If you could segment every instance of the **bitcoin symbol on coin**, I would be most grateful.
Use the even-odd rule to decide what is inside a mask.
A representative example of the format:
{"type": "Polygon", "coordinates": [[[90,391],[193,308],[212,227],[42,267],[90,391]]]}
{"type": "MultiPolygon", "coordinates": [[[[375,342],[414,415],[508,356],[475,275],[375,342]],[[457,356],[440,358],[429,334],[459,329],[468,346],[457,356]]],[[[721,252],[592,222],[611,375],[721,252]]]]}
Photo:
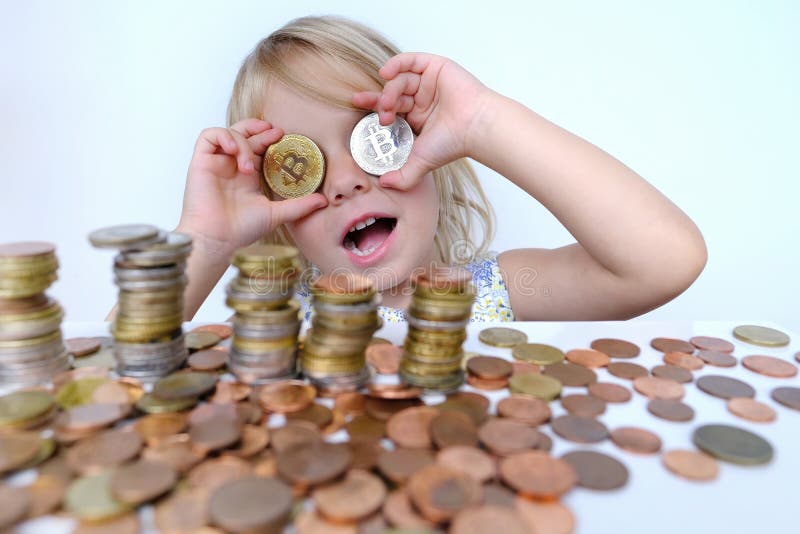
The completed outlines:
{"type": "Polygon", "coordinates": [[[299,182],[305,178],[305,171],[308,164],[307,158],[299,156],[295,153],[288,153],[283,159],[281,163],[281,170],[284,177],[284,184],[287,185],[299,182]]]}
{"type": "Polygon", "coordinates": [[[375,160],[384,163],[392,163],[394,159],[393,155],[397,150],[397,146],[390,130],[386,128],[382,128],[373,124],[369,126],[370,135],[366,139],[370,141],[375,152],[375,160]]]}

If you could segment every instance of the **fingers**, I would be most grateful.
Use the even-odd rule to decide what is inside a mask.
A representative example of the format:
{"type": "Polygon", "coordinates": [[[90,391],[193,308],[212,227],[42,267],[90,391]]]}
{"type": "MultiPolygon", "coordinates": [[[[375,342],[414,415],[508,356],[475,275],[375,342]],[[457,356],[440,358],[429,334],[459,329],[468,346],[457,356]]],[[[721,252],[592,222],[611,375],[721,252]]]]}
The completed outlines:
{"type": "Polygon", "coordinates": [[[398,105],[402,97],[410,97],[412,106],[413,106],[416,94],[420,86],[421,76],[413,73],[402,73],[393,79],[387,82],[379,99],[377,112],[378,110],[381,125],[387,125],[392,123],[398,110],[398,105]]]}
{"type": "Polygon", "coordinates": [[[255,159],[256,157],[247,140],[242,134],[235,130],[231,130],[230,132],[238,147],[237,162],[239,171],[245,174],[252,174],[255,170],[255,159]]]}
{"type": "Polygon", "coordinates": [[[379,75],[386,80],[392,80],[399,72],[413,72],[418,74],[422,74],[432,62],[441,58],[432,54],[416,53],[401,53],[390,58],[379,71],[379,75]]]}
{"type": "Polygon", "coordinates": [[[254,159],[255,157],[252,150],[243,136],[235,130],[215,127],[206,129],[201,132],[195,147],[195,154],[203,154],[210,155],[223,154],[236,157],[238,169],[245,174],[250,174],[254,172],[255,168],[254,159]]]}
{"type": "Polygon", "coordinates": [[[247,141],[252,151],[259,156],[263,156],[268,146],[278,141],[283,135],[283,131],[279,128],[273,128],[270,123],[259,119],[246,119],[236,123],[230,127],[230,129],[239,132],[247,141]]]}
{"type": "Polygon", "coordinates": [[[282,224],[289,222],[293,222],[306,216],[319,209],[326,207],[328,204],[326,197],[320,193],[311,193],[313,194],[294,199],[289,199],[278,201],[270,201],[271,217],[271,226],[273,229],[282,224]]]}
{"type": "Polygon", "coordinates": [[[383,187],[405,191],[413,188],[423,179],[426,174],[435,168],[418,156],[414,155],[413,151],[404,165],[399,170],[389,172],[381,176],[379,180],[379,185],[383,187]]]}

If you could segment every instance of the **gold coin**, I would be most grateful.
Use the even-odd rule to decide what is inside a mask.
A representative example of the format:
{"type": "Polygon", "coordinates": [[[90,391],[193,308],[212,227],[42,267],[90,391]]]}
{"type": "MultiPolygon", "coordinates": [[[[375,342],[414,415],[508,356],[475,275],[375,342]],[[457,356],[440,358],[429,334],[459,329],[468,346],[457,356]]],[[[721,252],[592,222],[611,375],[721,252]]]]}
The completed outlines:
{"type": "Polygon", "coordinates": [[[153,385],[152,395],[162,400],[169,401],[197,398],[213,390],[216,384],[216,376],[212,374],[199,372],[177,372],[160,379],[153,385]]]}
{"type": "Polygon", "coordinates": [[[110,381],[108,377],[83,377],[69,382],[60,387],[56,392],[56,403],[64,410],[93,402],[93,394],[98,387],[110,381]]]}
{"type": "Polygon", "coordinates": [[[220,336],[210,331],[201,331],[197,332],[190,332],[185,335],[185,341],[186,347],[190,350],[200,350],[212,347],[220,342],[221,340],[220,336]]]}
{"type": "Polygon", "coordinates": [[[285,198],[298,198],[309,194],[315,191],[322,181],[325,171],[325,162],[323,154],[319,148],[311,139],[299,134],[286,134],[276,143],[268,147],[263,163],[263,175],[270,188],[276,193],[285,198]]]}
{"type": "Polygon", "coordinates": [[[114,472],[110,470],[95,475],[82,478],[75,481],[68,488],[65,497],[64,508],[79,519],[89,521],[99,521],[112,518],[125,513],[131,509],[131,507],[115,499],[111,492],[111,480],[114,472]]]}
{"type": "Polygon", "coordinates": [[[563,351],[555,347],[549,345],[536,343],[524,343],[512,347],[512,355],[515,359],[530,362],[539,365],[552,365],[562,362],[565,358],[563,351]]]}
{"type": "Polygon", "coordinates": [[[515,329],[503,327],[494,327],[482,330],[479,335],[479,340],[486,344],[499,347],[512,347],[527,342],[528,336],[523,332],[515,329]]]}
{"type": "Polygon", "coordinates": [[[143,412],[151,414],[159,413],[176,412],[182,411],[192,407],[197,403],[197,398],[193,397],[174,400],[167,400],[161,399],[151,394],[144,394],[136,403],[136,408],[143,412]]]}
{"type": "Polygon", "coordinates": [[[790,341],[790,337],[785,333],[775,329],[756,325],[741,325],[734,328],[733,335],[738,339],[756,345],[770,347],[782,347],[788,345],[790,341]]]}
{"type": "Polygon", "coordinates": [[[0,397],[0,426],[18,425],[43,415],[53,408],[55,402],[52,395],[44,391],[21,391],[13,393],[0,397]]]}
{"type": "Polygon", "coordinates": [[[541,399],[547,401],[553,400],[559,396],[563,385],[557,379],[541,374],[525,373],[523,374],[515,374],[509,380],[509,388],[512,393],[530,395],[541,399]]]}

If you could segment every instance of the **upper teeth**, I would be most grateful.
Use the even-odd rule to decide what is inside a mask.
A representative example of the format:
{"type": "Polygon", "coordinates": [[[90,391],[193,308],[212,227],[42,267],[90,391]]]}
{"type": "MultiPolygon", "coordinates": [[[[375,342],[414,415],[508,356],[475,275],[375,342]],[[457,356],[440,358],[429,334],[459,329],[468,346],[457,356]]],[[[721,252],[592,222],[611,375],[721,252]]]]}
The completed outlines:
{"type": "Polygon", "coordinates": [[[360,230],[366,227],[371,225],[376,222],[376,218],[369,217],[364,221],[356,223],[356,224],[349,229],[349,232],[353,232],[357,230],[360,230]]]}

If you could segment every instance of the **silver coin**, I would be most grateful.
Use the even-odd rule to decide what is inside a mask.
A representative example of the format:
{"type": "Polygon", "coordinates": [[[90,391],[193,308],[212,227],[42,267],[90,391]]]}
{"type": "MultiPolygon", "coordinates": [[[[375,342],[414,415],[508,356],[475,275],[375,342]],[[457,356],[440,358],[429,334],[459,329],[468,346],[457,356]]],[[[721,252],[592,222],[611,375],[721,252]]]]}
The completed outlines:
{"type": "Polygon", "coordinates": [[[402,118],[397,116],[393,124],[385,126],[380,125],[378,113],[371,113],[360,120],[353,129],[350,141],[350,148],[352,156],[359,166],[366,172],[373,175],[379,176],[402,167],[409,157],[414,139],[414,135],[408,123],[402,118]]]}
{"type": "Polygon", "coordinates": [[[89,236],[89,240],[92,245],[99,248],[132,248],[149,245],[167,238],[162,236],[160,231],[157,227],[146,224],[133,224],[131,225],[121,225],[103,228],[92,232],[89,236]]]}

